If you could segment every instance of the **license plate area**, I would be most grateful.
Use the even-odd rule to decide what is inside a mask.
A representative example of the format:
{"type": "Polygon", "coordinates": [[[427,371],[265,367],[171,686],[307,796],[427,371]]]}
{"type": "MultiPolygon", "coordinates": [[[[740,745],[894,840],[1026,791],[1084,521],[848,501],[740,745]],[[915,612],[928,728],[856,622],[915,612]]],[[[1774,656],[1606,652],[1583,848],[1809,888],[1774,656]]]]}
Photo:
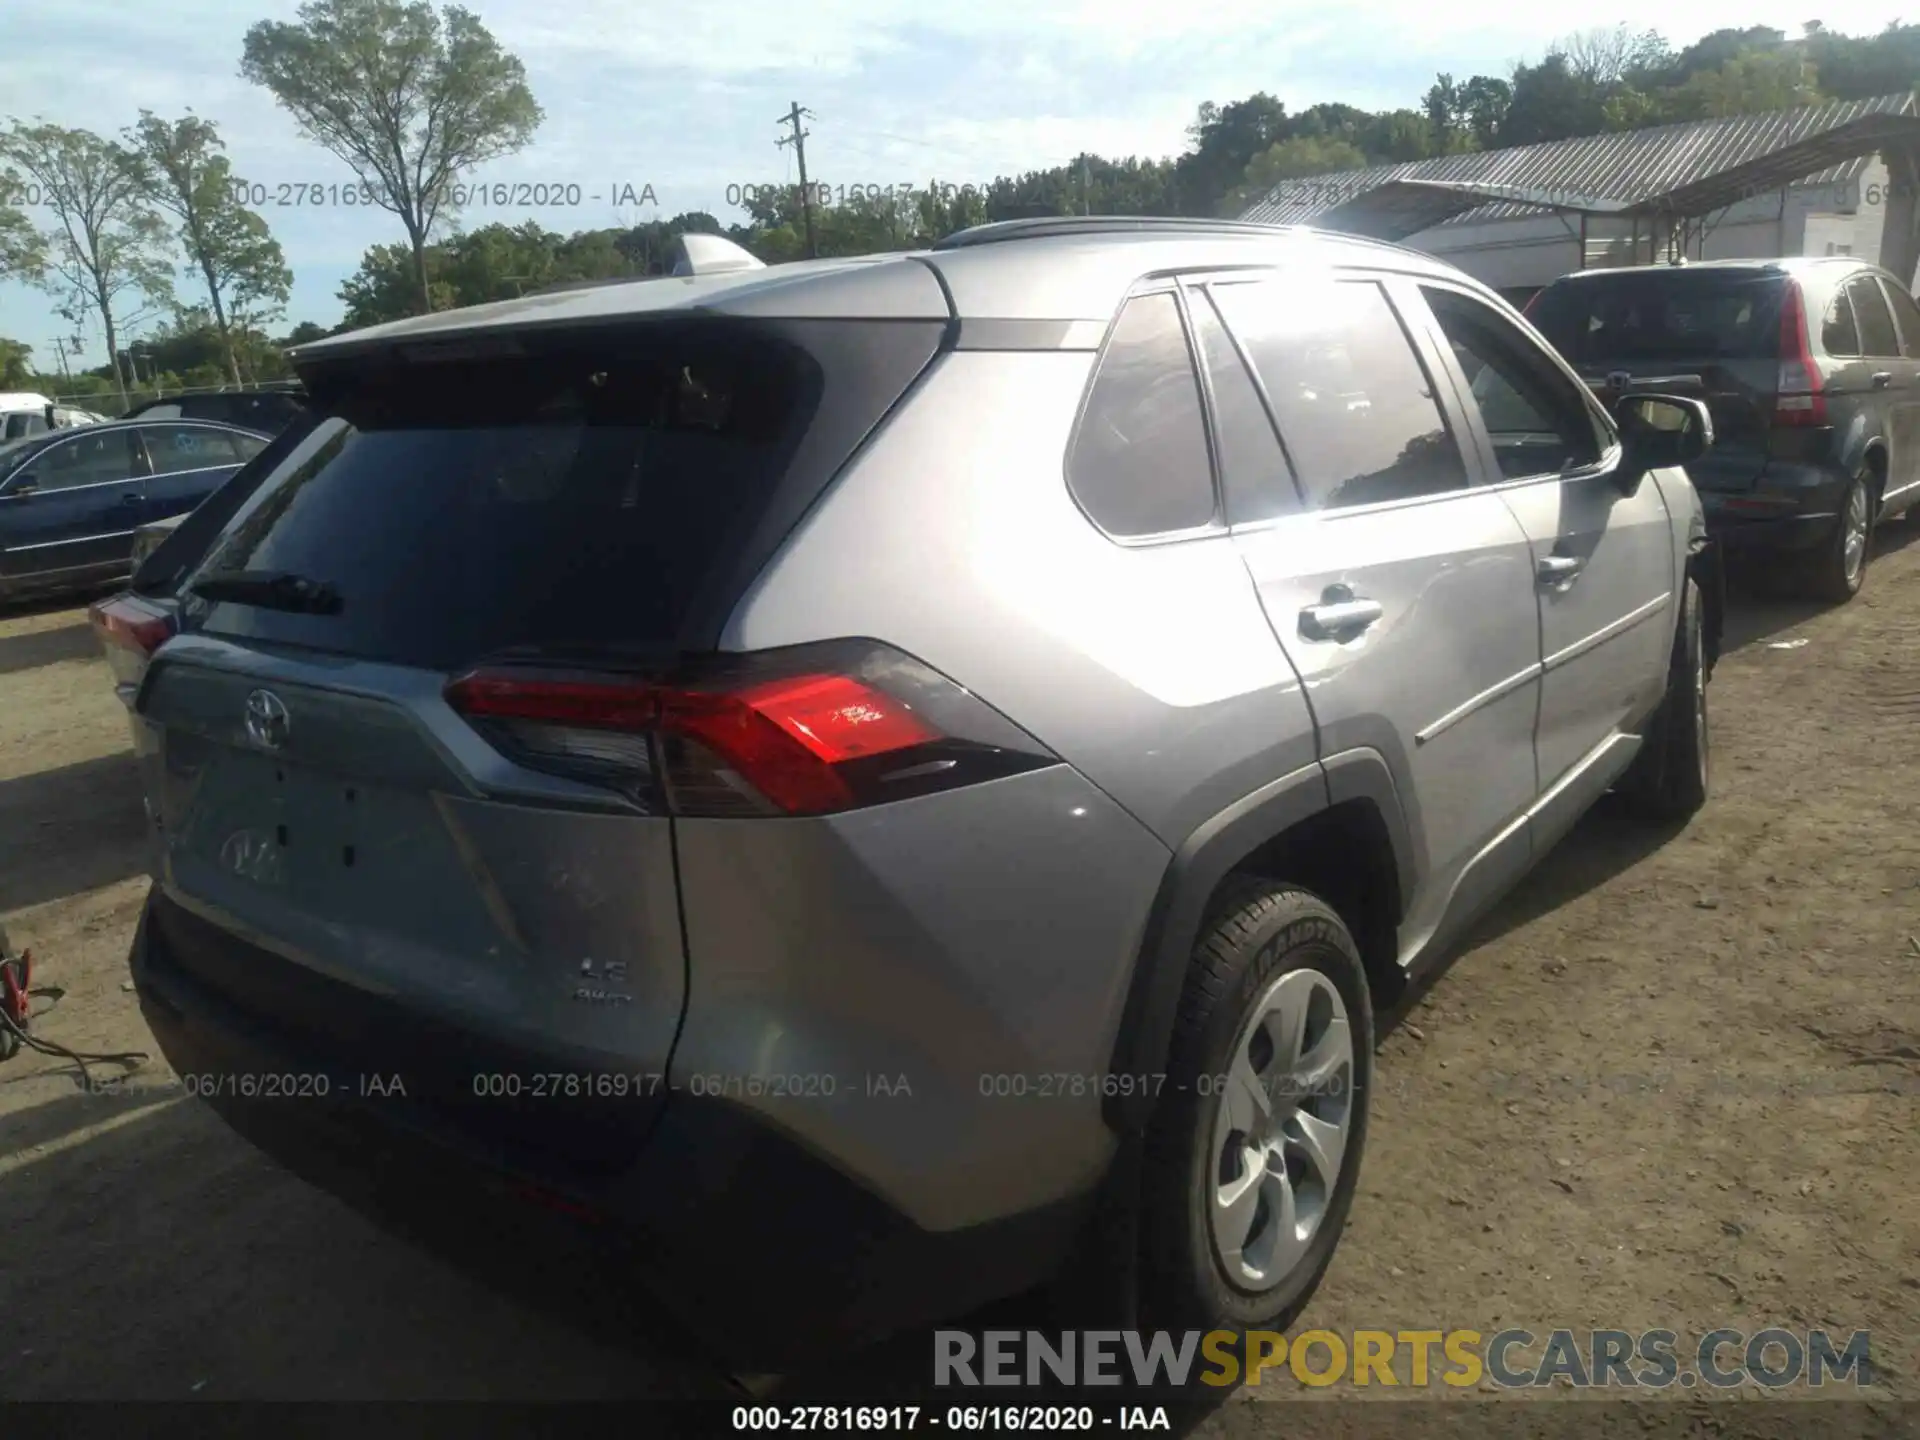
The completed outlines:
{"type": "Polygon", "coordinates": [[[337,774],[273,756],[215,744],[209,748],[180,842],[197,862],[335,924],[419,938],[439,948],[478,944],[483,951],[496,937],[476,897],[477,888],[431,795],[337,774]]]}

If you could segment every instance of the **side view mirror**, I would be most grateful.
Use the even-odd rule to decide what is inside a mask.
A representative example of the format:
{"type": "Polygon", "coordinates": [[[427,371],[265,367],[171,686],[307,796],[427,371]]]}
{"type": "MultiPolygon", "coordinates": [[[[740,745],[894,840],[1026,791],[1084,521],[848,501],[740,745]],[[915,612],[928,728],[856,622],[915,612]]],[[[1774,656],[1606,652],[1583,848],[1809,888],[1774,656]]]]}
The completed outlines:
{"type": "Polygon", "coordinates": [[[1704,455],[1714,442],[1714,426],[1706,403],[1694,398],[1646,392],[1631,392],[1620,397],[1614,408],[1625,452],[1620,473],[1622,487],[1631,495],[1649,470],[1688,464],[1704,455]]]}

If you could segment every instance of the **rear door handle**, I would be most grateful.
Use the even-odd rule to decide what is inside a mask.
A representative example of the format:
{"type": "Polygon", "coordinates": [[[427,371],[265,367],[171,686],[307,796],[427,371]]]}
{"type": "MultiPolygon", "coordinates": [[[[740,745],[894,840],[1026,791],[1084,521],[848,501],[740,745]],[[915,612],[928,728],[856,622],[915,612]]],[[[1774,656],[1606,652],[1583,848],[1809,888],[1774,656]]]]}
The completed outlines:
{"type": "Polygon", "coordinates": [[[1538,560],[1536,572],[1538,580],[1544,584],[1559,584],[1572,580],[1584,569],[1585,561],[1577,557],[1561,555],[1549,555],[1538,560]]]}
{"type": "Polygon", "coordinates": [[[1890,387],[1893,377],[1891,372],[1874,372],[1871,377],[1872,387],[1876,389],[1885,389],[1890,387]]]}
{"type": "Polygon", "coordinates": [[[1385,609],[1380,602],[1362,598],[1349,598],[1309,606],[1300,611],[1299,624],[1301,636],[1311,641],[1344,640],[1354,638],[1382,618],[1385,609]]]}

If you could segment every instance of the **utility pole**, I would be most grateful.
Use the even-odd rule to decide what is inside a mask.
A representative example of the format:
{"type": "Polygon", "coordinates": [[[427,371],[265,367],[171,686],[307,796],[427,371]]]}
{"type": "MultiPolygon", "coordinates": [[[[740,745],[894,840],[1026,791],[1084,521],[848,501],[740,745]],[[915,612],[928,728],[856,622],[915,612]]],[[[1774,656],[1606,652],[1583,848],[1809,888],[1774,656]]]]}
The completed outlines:
{"type": "Polygon", "coordinates": [[[816,258],[817,251],[803,140],[809,135],[801,126],[802,118],[812,118],[812,114],[795,101],[790,104],[790,111],[778,119],[776,123],[789,126],[792,133],[776,142],[781,148],[791,144],[796,152],[808,258],[816,258]]]}
{"type": "Polygon", "coordinates": [[[1090,215],[1090,183],[1088,161],[1087,155],[1083,153],[1081,160],[1081,174],[1083,194],[1083,215],[1090,215]]]}

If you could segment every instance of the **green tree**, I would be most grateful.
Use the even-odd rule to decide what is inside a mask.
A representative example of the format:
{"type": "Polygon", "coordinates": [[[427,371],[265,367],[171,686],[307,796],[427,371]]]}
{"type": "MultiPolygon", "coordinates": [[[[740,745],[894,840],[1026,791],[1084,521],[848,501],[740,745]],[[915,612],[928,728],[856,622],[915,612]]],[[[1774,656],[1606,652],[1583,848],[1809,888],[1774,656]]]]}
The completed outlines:
{"type": "Polygon", "coordinates": [[[1220,214],[1223,197],[1242,181],[1251,160],[1291,134],[1285,105],[1270,94],[1259,92],[1247,99],[1223,105],[1203,103],[1188,133],[1193,147],[1175,163],[1178,213],[1200,216],[1220,214]]]}
{"type": "Polygon", "coordinates": [[[1696,72],[1667,96],[1663,109],[1667,119],[1681,121],[1749,114],[1815,103],[1821,99],[1814,65],[1794,46],[1739,55],[1713,70],[1696,72]]]}
{"type": "MultiPolygon", "coordinates": [[[[4,156],[38,187],[44,205],[54,213],[55,227],[46,244],[48,259],[42,284],[68,298],[70,313],[98,315],[103,328],[109,357],[118,356],[118,327],[129,319],[120,310],[121,302],[137,293],[157,304],[171,303],[173,266],[167,228],[149,202],[150,185],[141,156],[90,131],[14,120],[0,143],[4,156]]],[[[116,363],[111,367],[123,402],[127,394],[116,363]]]]}
{"type": "Polygon", "coordinates": [[[31,362],[32,347],[25,343],[0,337],[0,390],[24,390],[36,388],[38,379],[31,362]]]}
{"type": "Polygon", "coordinates": [[[418,305],[435,308],[426,252],[438,219],[457,210],[458,186],[473,168],[524,148],[544,117],[517,58],[505,52],[474,14],[456,5],[437,13],[429,2],[404,4],[399,0],[308,0],[294,24],[261,20],[245,34],[242,77],[267,88],[307,135],[352,167],[375,203],[397,215],[407,234],[418,305]]]}
{"type": "Polygon", "coordinates": [[[420,276],[427,275],[431,293],[426,309],[445,309],[455,304],[451,288],[434,277],[440,265],[441,245],[430,244],[417,254],[405,243],[373,245],[364,252],[357,270],[344,281],[337,293],[345,305],[344,328],[355,329],[399,319],[420,312],[420,276]]]}
{"type": "Polygon", "coordinates": [[[1514,97],[1510,83],[1501,78],[1479,74],[1457,84],[1451,75],[1440,74],[1422,102],[1436,155],[1494,148],[1514,97]]]}
{"type": "Polygon", "coordinates": [[[280,247],[261,216],[246,208],[215,125],[191,114],[169,122],[143,109],[139,122],[128,134],[129,141],[146,163],[150,199],[177,222],[179,239],[191,268],[196,269],[205,287],[230,380],[237,385],[243,378],[231,322],[238,316],[253,324],[277,318],[287,303],[293,281],[280,247]]]}
{"type": "Polygon", "coordinates": [[[1338,171],[1364,168],[1368,163],[1366,155],[1356,146],[1346,139],[1305,136],[1279,142],[1250,161],[1243,181],[1229,196],[1230,207],[1237,211],[1246,209],[1289,181],[1338,171]]]}
{"type": "MultiPolygon", "coordinates": [[[[639,275],[664,274],[670,266],[674,239],[684,233],[726,234],[726,230],[712,214],[697,211],[683,213],[668,220],[646,221],[622,231],[606,233],[629,265],[631,273],[639,275]]],[[[743,235],[737,234],[732,237],[740,241],[743,235]]]]}
{"type": "Polygon", "coordinates": [[[1744,29],[1723,29],[1708,34],[1675,55],[1665,70],[1666,85],[1678,86],[1696,73],[1715,70],[1746,53],[1777,48],[1787,42],[1784,33],[1771,27],[1755,26],[1744,29]]]}
{"type": "Polygon", "coordinates": [[[23,189],[18,172],[0,164],[0,280],[19,279],[31,282],[40,278],[44,271],[45,251],[43,239],[20,209],[6,202],[4,197],[20,193],[23,189]]]}
{"type": "Polygon", "coordinates": [[[1577,74],[1565,54],[1553,52],[1534,65],[1523,64],[1515,68],[1510,101],[1497,138],[1500,147],[1532,144],[1601,133],[1607,129],[1605,106],[1612,88],[1577,74]]]}
{"type": "Polygon", "coordinates": [[[1920,76],[1920,24],[1891,24],[1877,35],[1855,37],[1835,33],[1822,28],[1807,35],[1801,46],[1816,68],[1818,89],[1838,100],[1856,100],[1908,90],[1920,76]]]}

